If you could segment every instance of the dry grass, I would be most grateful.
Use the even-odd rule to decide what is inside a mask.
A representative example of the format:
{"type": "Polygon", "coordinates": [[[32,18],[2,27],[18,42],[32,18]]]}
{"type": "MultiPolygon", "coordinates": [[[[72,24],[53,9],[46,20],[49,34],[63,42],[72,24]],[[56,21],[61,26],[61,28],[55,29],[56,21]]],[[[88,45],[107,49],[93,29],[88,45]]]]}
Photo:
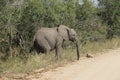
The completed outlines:
{"type": "MultiPolygon", "coordinates": [[[[45,55],[44,54],[38,55],[28,55],[30,56],[26,59],[22,57],[18,57],[10,58],[5,61],[1,61],[0,59],[0,71],[1,73],[8,72],[20,73],[24,73],[32,71],[37,69],[44,68],[52,66],[56,66],[67,63],[71,61],[77,60],[76,59],[76,54],[75,49],[70,48],[65,50],[64,49],[62,56],[62,58],[58,60],[56,60],[55,55],[55,53],[53,52],[49,53],[51,54],[45,55]]],[[[86,53],[94,53],[102,51],[106,51],[104,50],[109,49],[120,47],[120,39],[118,38],[115,39],[102,41],[100,42],[91,42],[93,43],[88,42],[86,45],[82,46],[81,45],[80,51],[82,56],[85,56],[86,53]]]]}

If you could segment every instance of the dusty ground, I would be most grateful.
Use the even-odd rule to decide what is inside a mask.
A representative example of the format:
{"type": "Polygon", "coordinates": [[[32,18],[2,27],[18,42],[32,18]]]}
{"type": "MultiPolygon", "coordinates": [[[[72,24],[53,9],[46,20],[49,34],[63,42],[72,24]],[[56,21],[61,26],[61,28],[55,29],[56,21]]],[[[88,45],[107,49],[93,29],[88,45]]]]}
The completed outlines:
{"type": "Polygon", "coordinates": [[[120,80],[120,48],[118,49],[110,50],[105,54],[100,55],[93,58],[87,58],[81,59],[78,61],[76,61],[72,63],[66,65],[62,67],[59,67],[55,69],[52,69],[46,72],[40,73],[39,72],[30,74],[19,80],[120,80]]]}

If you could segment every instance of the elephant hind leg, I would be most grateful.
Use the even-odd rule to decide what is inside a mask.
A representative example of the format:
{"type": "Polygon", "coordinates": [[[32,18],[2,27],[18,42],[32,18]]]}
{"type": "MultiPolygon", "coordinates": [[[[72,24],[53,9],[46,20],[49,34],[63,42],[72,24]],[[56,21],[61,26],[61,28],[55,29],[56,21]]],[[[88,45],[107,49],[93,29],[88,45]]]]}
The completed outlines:
{"type": "Polygon", "coordinates": [[[45,48],[45,52],[46,54],[50,53],[51,49],[51,48],[48,43],[46,43],[45,48]]]}
{"type": "Polygon", "coordinates": [[[47,40],[45,39],[42,41],[38,42],[39,46],[39,50],[43,53],[48,54],[50,52],[51,48],[47,40]]]}

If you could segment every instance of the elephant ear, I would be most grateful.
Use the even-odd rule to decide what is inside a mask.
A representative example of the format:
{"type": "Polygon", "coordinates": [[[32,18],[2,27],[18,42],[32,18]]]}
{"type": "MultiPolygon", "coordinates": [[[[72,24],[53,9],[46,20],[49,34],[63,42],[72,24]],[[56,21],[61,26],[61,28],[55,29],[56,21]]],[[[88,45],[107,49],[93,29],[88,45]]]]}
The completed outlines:
{"type": "Polygon", "coordinates": [[[64,40],[69,40],[69,34],[70,28],[64,25],[59,25],[57,30],[60,35],[61,35],[64,40]]]}
{"type": "Polygon", "coordinates": [[[69,34],[69,39],[72,41],[77,41],[78,40],[78,36],[75,30],[74,29],[70,29],[69,34]]]}

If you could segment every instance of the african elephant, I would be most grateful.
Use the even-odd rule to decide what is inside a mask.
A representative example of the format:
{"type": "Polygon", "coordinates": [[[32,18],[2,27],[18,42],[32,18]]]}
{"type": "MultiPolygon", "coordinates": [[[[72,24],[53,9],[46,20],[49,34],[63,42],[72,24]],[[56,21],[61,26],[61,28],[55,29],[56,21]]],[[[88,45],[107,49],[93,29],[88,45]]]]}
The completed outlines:
{"type": "Polygon", "coordinates": [[[33,46],[30,51],[30,52],[34,50],[36,50],[37,53],[46,53],[46,54],[55,49],[56,53],[56,57],[59,58],[62,52],[61,53],[62,49],[62,46],[64,42],[64,41],[69,40],[76,43],[77,58],[78,61],[79,59],[79,52],[78,39],[77,32],[76,34],[75,30],[64,25],[59,25],[58,27],[52,28],[42,28],[38,30],[34,36],[33,41],[33,46]]]}

